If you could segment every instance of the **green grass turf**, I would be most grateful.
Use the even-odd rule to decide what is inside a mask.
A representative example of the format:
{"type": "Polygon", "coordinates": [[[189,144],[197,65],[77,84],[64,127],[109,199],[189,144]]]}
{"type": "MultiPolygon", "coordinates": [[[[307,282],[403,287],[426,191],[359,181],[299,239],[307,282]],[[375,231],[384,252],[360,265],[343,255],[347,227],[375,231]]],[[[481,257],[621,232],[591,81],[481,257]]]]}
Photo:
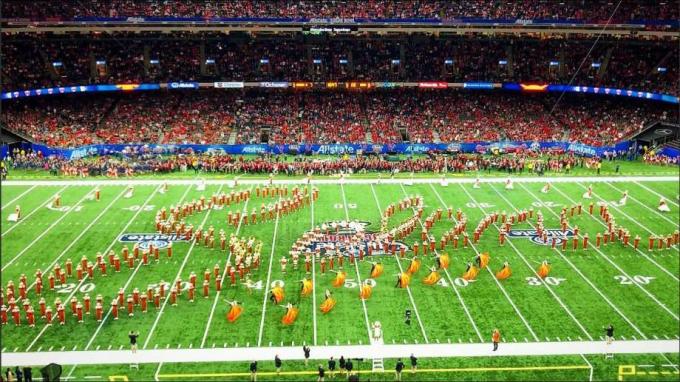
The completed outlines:
{"type": "MultiPolygon", "coordinates": [[[[299,270],[282,274],[278,259],[289,251],[291,244],[314,224],[347,218],[366,221],[379,230],[381,210],[409,194],[424,197],[426,216],[438,207],[461,208],[467,216],[470,234],[485,212],[530,208],[543,211],[546,228],[558,228],[560,208],[582,201],[587,183],[556,183],[548,195],[540,192],[542,184],[515,184],[515,190],[507,191],[499,184],[485,184],[477,191],[469,185],[334,185],[319,185],[320,197],[314,205],[266,224],[241,226],[239,235],[263,240],[262,264],[251,277],[263,287],[249,295],[243,286],[226,287],[217,300],[212,285],[209,299],[199,297],[191,304],[183,294],[177,307],[166,305],[161,316],[153,309],[129,318],[123,310],[118,321],[107,319],[101,326],[90,316],[80,325],[69,315],[67,326],[54,325],[43,332],[40,318],[36,328],[6,326],[1,329],[3,351],[40,351],[115,349],[128,344],[127,331],[138,330],[141,334],[140,348],[217,347],[321,344],[368,344],[369,338],[366,322],[382,321],[385,343],[487,342],[494,327],[501,330],[505,342],[601,339],[603,326],[612,322],[619,338],[675,339],[678,335],[678,321],[670,314],[679,312],[678,249],[647,252],[646,241],[649,232],[668,234],[677,228],[678,207],[670,202],[671,212],[661,217],[655,211],[660,195],[677,202],[677,182],[595,183],[595,200],[618,201],[624,188],[632,195],[624,207],[610,207],[618,222],[642,237],[641,248],[646,257],[617,243],[596,250],[567,250],[562,254],[524,239],[512,239],[512,243],[499,248],[496,227],[490,226],[475,247],[491,256],[490,270],[495,272],[506,259],[514,270],[512,278],[498,283],[484,270],[475,282],[456,281],[475,254],[472,248],[445,251],[451,255],[451,266],[441,285],[427,286],[421,282],[433,260],[426,256],[409,289],[394,289],[395,275],[408,266],[409,259],[384,258],[385,271],[377,280],[373,295],[363,306],[353,282],[368,278],[371,266],[368,260],[346,268],[349,288],[332,288],[332,273],[321,274],[317,263],[313,274],[316,284],[313,296],[299,297],[299,281],[306,276],[302,259],[299,270]],[[299,303],[300,313],[295,324],[287,327],[279,323],[284,310],[265,301],[265,286],[274,281],[285,284],[286,300],[299,303]],[[559,285],[530,285],[535,269],[544,258],[552,262],[551,276],[560,280],[559,285]],[[237,323],[227,324],[225,299],[242,301],[245,311],[237,323]],[[339,304],[326,316],[318,310],[326,288],[331,289],[339,304]],[[405,309],[415,311],[410,327],[402,323],[405,309]],[[621,283],[622,277],[647,276],[644,282],[621,283]],[[216,308],[208,325],[214,303],[216,308]]],[[[213,184],[201,193],[192,186],[171,186],[167,194],[156,193],[154,186],[137,186],[133,198],[113,200],[125,190],[122,186],[102,186],[102,200],[98,202],[84,198],[94,187],[71,185],[61,192],[63,206],[80,206],[79,210],[54,211],[44,207],[62,187],[40,186],[19,197],[29,186],[2,186],[2,284],[26,274],[31,284],[36,268],[46,271],[51,264],[71,258],[75,263],[84,255],[93,261],[97,252],[112,247],[118,254],[123,246],[115,240],[121,232],[154,232],[154,211],[177,203],[233,189],[213,184]],[[19,203],[24,219],[17,224],[5,221],[19,203]],[[147,201],[147,209],[137,210],[147,201]],[[18,197],[10,206],[3,204],[18,197]],[[97,223],[84,231],[98,217],[97,223]]],[[[174,256],[169,260],[161,250],[161,261],[130,271],[124,263],[121,272],[102,277],[98,272],[81,286],[105,297],[105,311],[120,287],[146,289],[148,284],[173,281],[178,273],[184,281],[192,270],[201,278],[203,271],[219,263],[222,271],[227,253],[188,243],[174,243],[174,256]]],[[[515,372],[511,375],[490,371],[483,374],[438,373],[430,378],[543,379],[546,372],[515,372]]],[[[190,223],[225,229],[228,234],[236,229],[225,225],[226,211],[244,208],[241,204],[189,217],[190,223]]],[[[243,370],[242,364],[232,366],[169,364],[167,373],[243,370]]],[[[593,237],[604,229],[598,218],[585,213],[569,220],[593,237]]],[[[455,223],[444,218],[430,231],[437,239],[455,223]]],[[[456,360],[441,365],[496,365],[496,361],[456,360]]],[[[582,379],[583,371],[556,372],[554,379],[582,379]]],[[[43,292],[48,303],[69,295],[61,290],[43,292]]],[[[516,364],[545,364],[543,358],[523,357],[516,364]]],[[[153,365],[140,365],[142,380],[155,372],[153,365]]],[[[581,358],[554,357],[566,364],[585,364],[581,358]]],[[[122,367],[105,366],[101,370],[115,376],[122,367]]],[[[253,196],[247,208],[259,208],[262,200],[253,196]]],[[[77,366],[73,375],[85,375],[91,368],[77,366]]],[[[405,240],[409,245],[420,238],[420,230],[405,240]]],[[[613,372],[610,364],[604,364],[603,380],[613,372]]],[[[32,290],[28,296],[36,307],[38,298],[32,290]]],[[[392,221],[404,219],[409,213],[401,212],[392,221]]],[[[517,229],[532,228],[526,223],[513,227],[517,229]]],[[[78,288],[75,296],[81,299],[84,294],[78,288]]]]}

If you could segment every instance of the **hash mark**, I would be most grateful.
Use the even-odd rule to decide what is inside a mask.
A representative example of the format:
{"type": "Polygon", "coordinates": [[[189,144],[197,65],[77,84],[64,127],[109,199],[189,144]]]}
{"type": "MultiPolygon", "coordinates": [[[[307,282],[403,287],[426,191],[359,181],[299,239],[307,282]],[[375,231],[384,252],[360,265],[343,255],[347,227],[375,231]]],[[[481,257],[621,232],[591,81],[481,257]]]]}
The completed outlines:
{"type": "Polygon", "coordinates": [[[42,348],[42,346],[41,346],[37,349],[37,353],[38,351],[39,353],[42,348]]]}
{"type": "MultiPolygon", "coordinates": [[[[48,351],[52,351],[53,350],[53,346],[51,346],[48,350],[48,351]]],[[[3,350],[4,352],[4,349],[3,350]]]]}

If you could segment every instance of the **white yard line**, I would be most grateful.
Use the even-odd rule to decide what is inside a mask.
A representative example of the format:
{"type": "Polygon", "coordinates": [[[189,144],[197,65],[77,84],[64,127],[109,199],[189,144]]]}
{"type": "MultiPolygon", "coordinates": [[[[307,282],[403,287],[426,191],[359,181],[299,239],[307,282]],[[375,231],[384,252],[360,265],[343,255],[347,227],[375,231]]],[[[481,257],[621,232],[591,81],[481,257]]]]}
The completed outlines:
{"type": "MultiPolygon", "coordinates": [[[[126,225],[115,238],[103,253],[107,253],[115,244],[120,236],[125,233],[132,223],[144,209],[144,207],[148,204],[158,191],[160,188],[156,188],[143,203],[126,225]]],[[[86,352],[95,340],[99,332],[110,316],[113,308],[109,308],[101,323],[100,323],[88,342],[84,349],[86,352]]],[[[123,289],[126,290],[139,270],[142,264],[141,260],[124,285],[123,289]]],[[[193,186],[188,186],[178,203],[178,205],[182,203],[193,186]]],[[[67,377],[70,377],[77,367],[78,363],[75,363],[71,369],[67,377]]],[[[87,274],[78,286],[74,289],[74,293],[79,289],[83,282],[87,279],[87,274]]],[[[73,293],[68,298],[63,301],[68,301],[72,297],[73,293]]]]}
{"type": "MultiPolygon", "coordinates": [[[[317,323],[316,300],[316,291],[317,287],[315,275],[315,268],[316,258],[312,262],[312,279],[313,289],[312,287],[313,295],[312,301],[313,313],[313,345],[316,346],[317,344],[317,323]]],[[[314,231],[314,206],[315,208],[313,193],[313,188],[310,181],[309,185],[310,207],[311,219],[310,230],[314,231]]]]}
{"type": "MultiPolygon", "coordinates": [[[[594,339],[592,337],[582,324],[554,291],[551,287],[544,279],[539,276],[535,269],[535,267],[530,264],[521,252],[517,249],[512,240],[507,240],[507,243],[512,247],[515,252],[536,277],[546,288],[553,297],[567,314],[577,325],[590,341],[594,339]]],[[[461,187],[471,200],[477,205],[484,215],[488,215],[485,210],[469,192],[466,188],[461,185],[461,187]]],[[[518,212],[519,211],[505,196],[498,192],[496,188],[491,185],[489,185],[511,208],[518,212]]],[[[500,234],[500,229],[496,223],[492,223],[500,234]]],[[[527,219],[528,224],[534,228],[534,225],[527,219]]]]}
{"type": "Polygon", "coordinates": [[[589,382],[592,382],[593,378],[594,369],[593,366],[583,354],[580,354],[580,355],[588,365],[590,369],[589,376],[589,382]]]}
{"type": "Polygon", "coordinates": [[[154,375],[154,381],[160,381],[159,376],[161,368],[162,368],[163,362],[159,362],[158,366],[154,375]]]}
{"type": "MultiPolygon", "coordinates": [[[[419,312],[413,297],[411,290],[408,285],[406,288],[412,306],[414,310],[423,336],[425,341],[425,343],[429,343],[429,340],[419,314],[419,312]]],[[[376,203],[380,216],[382,216],[382,209],[376,193],[373,185],[371,183],[370,187],[376,203]]],[[[399,256],[395,254],[394,257],[401,273],[404,273],[403,269],[400,263],[399,256]]]]}
{"type": "MultiPolygon", "coordinates": [[[[166,298],[164,300],[160,310],[157,314],[153,324],[147,336],[143,346],[143,350],[147,348],[155,329],[164,313],[164,309],[170,299],[166,298]]],[[[195,239],[191,244],[183,261],[176,275],[172,280],[173,283],[180,277],[197,242],[195,239]]],[[[209,209],[206,214],[201,223],[197,229],[202,229],[205,225],[213,209],[209,209]]],[[[217,191],[219,195],[224,185],[220,185],[217,191]]]]}
{"type": "MultiPolygon", "coordinates": [[[[121,233],[115,237],[111,243],[106,250],[101,253],[107,253],[113,246],[117,241],[119,236],[124,233],[131,224],[134,219],[143,211],[143,207],[147,204],[155,194],[157,190],[156,188],[150,195],[144,203],[142,207],[135,214],[121,231],[121,233]]],[[[88,275],[86,274],[80,282],[67,297],[62,301],[69,301],[75,294],[79,289],[82,284],[88,279],[88,275]]],[[[27,348],[26,351],[27,352],[31,349],[42,335],[50,326],[45,325],[36,337],[27,348]]],[[[105,320],[102,322],[93,336],[93,340],[105,321],[105,320]]],[[[88,350],[89,344],[87,345],[84,350],[88,350]]],[[[108,318],[108,312],[107,315],[108,318]]]]}
{"type": "MultiPolygon", "coordinates": [[[[366,305],[365,300],[361,297],[361,301],[364,313],[365,322],[369,339],[369,343],[372,343],[371,327],[370,327],[366,305]]],[[[345,213],[345,218],[348,223],[350,220],[347,203],[346,196],[343,183],[340,183],[341,192],[342,196],[344,209],[345,213]]],[[[358,260],[354,262],[355,268],[359,289],[363,285],[358,267],[358,260]]]]}
{"type": "Polygon", "coordinates": [[[3,204],[0,210],[3,210],[8,207],[14,204],[14,203],[25,195],[27,194],[35,188],[38,186],[36,185],[34,185],[29,188],[13,199],[3,204]]]}
{"type": "MultiPolygon", "coordinates": [[[[280,217],[280,209],[277,209],[274,231],[272,240],[270,256],[266,281],[263,299],[262,312],[260,325],[258,334],[258,338],[257,347],[261,346],[262,339],[264,328],[264,324],[265,318],[266,308],[270,286],[271,274],[275,250],[276,238],[277,236],[280,217]]],[[[281,196],[279,196],[278,201],[279,203],[281,200],[281,196]]]]}
{"type": "MultiPolygon", "coordinates": [[[[85,227],[75,239],[71,240],[69,244],[45,270],[43,270],[43,274],[47,274],[52,267],[73,247],[106,212],[124,195],[127,190],[124,189],[121,193],[108,204],[95,218],[95,219],[90,222],[87,227],[85,227]]],[[[26,290],[32,290],[36,283],[35,280],[26,290]]]]}
{"type": "MultiPolygon", "coordinates": [[[[677,313],[671,310],[664,304],[639,283],[632,283],[637,287],[658,305],[663,309],[676,320],[680,320],[677,313]]],[[[596,251],[600,256],[606,260],[623,275],[627,277],[632,280],[627,272],[624,271],[617,263],[612,260],[598,248],[589,240],[588,245],[596,251]]],[[[576,202],[564,193],[560,192],[564,196],[573,203],[576,204],[576,202]]],[[[547,209],[552,213],[556,215],[555,212],[550,209],[547,209]]],[[[582,239],[583,237],[581,233],[577,236],[582,239]]],[[[568,228],[573,228],[570,224],[568,228]]],[[[553,189],[558,190],[554,186],[553,189]]]]}
{"type": "MultiPolygon", "coordinates": [[[[662,271],[668,275],[676,281],[680,281],[676,275],[671,271],[667,269],[650,257],[643,251],[639,249],[635,249],[637,253],[653,264],[662,271]]],[[[637,220],[631,217],[617,207],[612,205],[615,209],[627,218],[648,232],[654,235],[656,235],[644,226],[640,224],[637,220]]],[[[604,222],[593,215],[588,214],[590,217],[604,227],[608,227],[604,222]]],[[[553,187],[555,191],[556,191],[568,199],[571,200],[567,195],[556,187],[553,187]]],[[[606,200],[602,198],[593,192],[593,195],[597,197],[600,201],[606,202],[606,200]]]]}
{"type": "Polygon", "coordinates": [[[665,196],[642,184],[637,181],[632,182],[650,192],[672,204],[678,207],[679,205],[678,203],[672,200],[672,198],[668,197],[665,196]]]}
{"type": "MultiPolygon", "coordinates": [[[[657,209],[649,207],[649,206],[641,202],[640,200],[629,194],[629,198],[635,202],[642,206],[646,209],[652,212],[661,218],[674,225],[674,229],[677,229],[678,225],[678,220],[672,220],[660,213],[657,209]]],[[[623,194],[624,191],[611,184],[610,182],[605,182],[606,185],[623,194]]],[[[646,230],[651,233],[648,229],[643,227],[646,230]]]]}
{"type": "MultiPolygon", "coordinates": [[[[82,203],[89,195],[89,193],[87,193],[73,206],[66,211],[47,228],[42,231],[36,238],[25,247],[12,259],[2,266],[1,270],[4,271],[13,263],[26,252],[53,228],[56,226],[82,203]]],[[[13,228],[17,226],[13,226],[13,228]]],[[[6,231],[6,233],[10,231],[6,231]]]]}
{"type": "MultiPolygon", "coordinates": [[[[64,185],[89,185],[93,186],[110,185],[161,185],[165,184],[172,185],[196,185],[196,179],[122,179],[103,180],[13,180],[3,181],[3,186],[64,185]]],[[[677,176],[615,176],[593,177],[586,176],[574,177],[521,177],[513,178],[514,183],[563,183],[586,182],[594,183],[607,182],[631,182],[638,181],[643,182],[647,181],[662,182],[678,182],[677,176]]],[[[410,181],[416,184],[428,184],[433,183],[438,184],[442,181],[440,177],[380,179],[382,184],[403,184],[410,181]]],[[[344,184],[367,184],[374,183],[378,178],[350,178],[344,180],[344,184]]],[[[273,185],[296,184],[306,184],[306,179],[289,179],[273,180],[273,185]]],[[[449,183],[462,183],[471,184],[476,181],[471,173],[469,177],[457,178],[446,177],[449,183]]],[[[204,181],[207,185],[234,184],[232,179],[208,179],[204,181]]],[[[482,183],[505,183],[507,176],[482,178],[482,183]]],[[[314,184],[325,184],[338,185],[338,178],[315,179],[314,184]]],[[[247,185],[254,185],[261,184],[263,179],[248,179],[240,178],[238,184],[247,185]]]]}
{"type": "MultiPolygon", "coordinates": [[[[332,356],[343,355],[347,358],[398,358],[413,353],[419,358],[537,356],[595,354],[600,356],[604,354],[677,353],[678,340],[614,341],[610,346],[604,341],[582,341],[501,343],[496,353],[488,343],[462,344],[428,344],[321,346],[313,349],[310,358],[314,360],[326,360],[332,356]]],[[[36,352],[3,353],[3,364],[21,367],[52,363],[68,365],[78,359],[82,365],[125,364],[222,362],[271,361],[277,353],[285,360],[303,360],[303,354],[298,347],[249,347],[235,348],[228,351],[215,351],[215,349],[173,349],[139,350],[134,354],[128,350],[36,352]]]]}
{"type": "MultiPolygon", "coordinates": [[[[634,325],[630,319],[617,307],[578,269],[567,257],[563,255],[561,251],[555,248],[555,252],[575,270],[597,293],[620,315],[633,329],[645,339],[647,338],[636,325],[634,325]]],[[[527,188],[522,185],[520,185],[523,189],[537,201],[542,202],[534,193],[527,188]]],[[[559,215],[549,208],[546,208],[552,215],[559,219],[559,215]]],[[[557,190],[554,186],[553,189],[557,190]]]]}
{"type": "MultiPolygon", "coordinates": [[[[488,267],[486,269],[490,275],[515,311],[516,313],[529,331],[532,336],[534,340],[539,341],[539,339],[525,318],[519,310],[502,285],[495,277],[495,276],[488,267]]],[[[435,193],[440,200],[444,208],[448,208],[446,204],[441,197],[434,187],[432,187],[435,193]]],[[[478,256],[480,253],[477,249],[475,245],[470,241],[469,243],[471,247],[478,256]]],[[[402,186],[403,191],[406,196],[406,191],[402,186]]]]}
{"type": "MultiPolygon", "coordinates": [[[[42,203],[17,222],[11,226],[4,232],[0,233],[0,237],[3,237],[10,232],[20,225],[21,223],[26,221],[32,215],[48,205],[53,202],[55,196],[63,193],[66,188],[68,188],[67,184],[58,191],[50,196],[47,201],[42,203]]],[[[3,182],[3,186],[5,186],[5,182],[3,182]]]]}
{"type": "MultiPolygon", "coordinates": [[[[201,342],[200,348],[204,348],[205,344],[209,331],[214,314],[219,298],[221,291],[217,291],[213,302],[211,310],[201,342]]],[[[230,261],[232,253],[229,251],[224,268],[222,276],[222,283],[224,284],[227,276],[227,265],[230,261]]],[[[247,209],[250,199],[250,197],[244,204],[241,215],[247,217],[247,209]]],[[[238,237],[240,231],[242,226],[243,219],[241,218],[238,223],[235,234],[238,237]]],[[[250,190],[253,188],[251,186],[250,190]]],[[[224,285],[222,286],[224,289],[224,285]]]]}
{"type": "MultiPolygon", "coordinates": [[[[449,269],[444,269],[445,274],[450,284],[452,289],[456,295],[466,315],[472,326],[480,341],[481,342],[485,342],[483,337],[469,311],[466,305],[462,296],[458,290],[456,285],[448,270],[449,269]]],[[[430,186],[434,191],[437,196],[444,207],[446,208],[446,206],[440,195],[435,191],[431,183],[430,186]]],[[[434,253],[439,253],[436,249],[434,253]]]]}

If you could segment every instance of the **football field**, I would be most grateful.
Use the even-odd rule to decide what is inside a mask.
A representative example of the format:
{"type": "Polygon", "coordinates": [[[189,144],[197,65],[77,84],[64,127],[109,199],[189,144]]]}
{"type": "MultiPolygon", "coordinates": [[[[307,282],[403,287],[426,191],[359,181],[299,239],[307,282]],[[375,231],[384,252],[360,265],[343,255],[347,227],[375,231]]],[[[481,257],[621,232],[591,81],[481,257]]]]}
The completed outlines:
{"type": "MultiPolygon", "coordinates": [[[[679,326],[678,177],[516,178],[509,190],[504,179],[485,178],[477,188],[473,179],[419,179],[413,180],[327,179],[311,182],[275,179],[272,186],[265,180],[208,180],[203,191],[196,180],[163,180],[29,181],[5,182],[2,188],[2,278],[4,305],[10,279],[14,283],[21,324],[16,327],[10,310],[2,332],[3,368],[20,364],[44,365],[52,360],[65,366],[62,376],[80,377],[128,374],[129,331],[139,331],[140,366],[129,379],[247,378],[247,360],[273,360],[272,352],[294,349],[295,355],[281,354],[286,359],[300,358],[303,343],[312,347],[312,359],[332,354],[366,359],[366,371],[375,367],[372,360],[384,361],[385,369],[393,368],[393,359],[414,354],[422,359],[422,369],[432,369],[432,379],[462,378],[467,379],[498,379],[517,368],[515,379],[547,379],[541,367],[556,367],[568,379],[593,377],[593,360],[582,355],[606,353],[605,326],[613,325],[620,353],[654,353],[620,362],[667,365],[654,375],[630,374],[631,369],[615,370],[621,378],[630,376],[677,379],[679,326]],[[157,234],[156,213],[183,203],[249,191],[250,198],[195,211],[184,218],[187,225],[200,228],[261,242],[260,261],[232,283],[226,264],[237,264],[232,253],[204,240],[185,240],[184,235],[157,234]],[[339,243],[382,237],[411,218],[416,228],[385,248],[342,260],[321,255],[306,266],[303,252],[296,268],[289,253],[293,244],[316,227],[322,232],[304,246],[330,255],[339,243]],[[293,197],[295,188],[308,197],[318,190],[318,198],[304,197],[299,209],[276,212],[262,222],[260,210],[293,197]],[[140,243],[140,254],[150,244],[160,248],[157,260],[151,252],[146,264],[141,254],[128,264],[121,251],[125,244],[132,254],[134,243],[140,243]],[[35,327],[29,327],[19,290],[21,275],[26,275],[26,296],[36,313],[35,327]],[[136,290],[151,293],[146,312],[136,303],[130,313],[126,298],[136,290]],[[71,310],[72,298],[83,304],[87,294],[92,304],[80,323],[71,310]],[[228,215],[256,212],[257,222],[228,224],[228,215]],[[462,373],[435,357],[467,356],[481,360],[456,363],[462,373]],[[42,296],[55,315],[51,326],[40,315],[39,300],[42,296]],[[49,274],[65,272],[70,258],[73,272],[50,287],[49,274]],[[238,301],[243,311],[233,323],[227,320],[231,301],[238,301]],[[502,338],[499,352],[491,353],[491,334],[497,328],[502,338]],[[60,326],[54,301],[58,298],[65,304],[65,324],[60,326]],[[320,309],[329,291],[337,304],[326,314],[320,309]],[[289,302],[298,310],[293,322],[282,323],[289,302]],[[78,278],[76,268],[83,259],[95,268],[78,278]],[[101,321],[96,320],[95,296],[102,295],[103,309],[101,321]],[[119,271],[107,259],[110,250],[122,258],[119,271]],[[111,304],[123,288],[117,320],[111,304]],[[284,292],[278,305],[269,301],[273,289],[284,292]],[[189,300],[191,272],[197,275],[193,301],[189,300]],[[36,294],[36,270],[43,274],[42,293],[36,294]],[[303,296],[301,282],[308,279],[314,287],[303,296]],[[511,275],[505,279],[497,274],[507,262],[511,275]],[[409,284],[398,286],[398,275],[409,274],[409,284]],[[18,205],[22,213],[18,221],[8,221],[18,205]],[[477,267],[475,257],[488,258],[487,266],[477,267]],[[596,239],[607,232],[611,223],[614,233],[611,238],[596,239]],[[165,295],[156,305],[153,296],[163,288],[165,295]],[[221,370],[234,370],[235,375],[210,375],[221,370]],[[376,262],[384,266],[381,274],[371,272],[376,262]],[[179,286],[175,302],[170,299],[170,289],[179,286]],[[659,211],[660,199],[665,199],[668,212],[659,211]],[[370,295],[360,299],[360,292],[366,285],[370,295]],[[96,263],[100,251],[106,270],[96,263]],[[286,273],[281,266],[281,257],[287,257],[286,273]],[[287,190],[273,195],[264,189],[287,190]],[[215,274],[223,279],[218,292],[215,274]],[[59,207],[53,204],[57,193],[61,199],[59,207]],[[448,267],[441,264],[442,256],[449,259],[448,267]],[[383,335],[374,335],[377,322],[383,335]],[[467,271],[471,262],[479,273],[467,271]],[[217,362],[234,362],[226,368],[217,362]],[[474,230],[483,225],[476,240],[474,230]],[[537,231],[547,231],[547,241],[537,231]],[[414,243],[418,243],[417,268],[414,243]],[[399,207],[406,197],[412,202],[399,207]]],[[[312,363],[286,379],[314,379],[312,363]]]]}

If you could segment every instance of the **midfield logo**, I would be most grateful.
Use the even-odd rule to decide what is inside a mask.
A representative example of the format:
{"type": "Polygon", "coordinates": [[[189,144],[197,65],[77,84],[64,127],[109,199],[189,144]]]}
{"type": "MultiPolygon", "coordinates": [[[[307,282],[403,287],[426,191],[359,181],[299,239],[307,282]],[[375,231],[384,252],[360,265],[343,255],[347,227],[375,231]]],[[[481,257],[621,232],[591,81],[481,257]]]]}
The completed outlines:
{"type": "Polygon", "coordinates": [[[167,247],[170,242],[177,242],[186,241],[183,235],[169,234],[141,233],[127,233],[129,234],[124,234],[119,237],[118,241],[124,243],[139,243],[140,249],[148,249],[150,244],[157,248],[162,249],[167,247]]]}
{"type": "Polygon", "coordinates": [[[513,230],[509,231],[507,237],[510,238],[528,238],[533,242],[540,245],[551,245],[552,238],[555,238],[556,245],[560,245],[564,241],[569,238],[574,236],[573,230],[569,229],[563,232],[561,229],[549,229],[545,230],[547,237],[547,241],[544,241],[543,238],[538,235],[536,230],[530,229],[521,229],[519,230],[513,230]]]}
{"type": "MultiPolygon", "coordinates": [[[[311,242],[306,248],[314,252],[318,247],[322,253],[335,254],[337,250],[344,250],[345,254],[349,256],[348,250],[352,249],[356,251],[355,256],[358,256],[358,250],[363,249],[364,253],[368,253],[368,246],[372,241],[377,243],[378,237],[378,232],[370,231],[366,229],[371,223],[366,221],[355,221],[347,222],[332,221],[323,224],[328,228],[329,233],[321,236],[320,240],[311,242]]],[[[397,253],[402,249],[407,250],[410,248],[404,242],[396,241],[396,251],[397,253]]],[[[387,253],[375,246],[372,252],[373,255],[386,255],[387,253]]]]}

